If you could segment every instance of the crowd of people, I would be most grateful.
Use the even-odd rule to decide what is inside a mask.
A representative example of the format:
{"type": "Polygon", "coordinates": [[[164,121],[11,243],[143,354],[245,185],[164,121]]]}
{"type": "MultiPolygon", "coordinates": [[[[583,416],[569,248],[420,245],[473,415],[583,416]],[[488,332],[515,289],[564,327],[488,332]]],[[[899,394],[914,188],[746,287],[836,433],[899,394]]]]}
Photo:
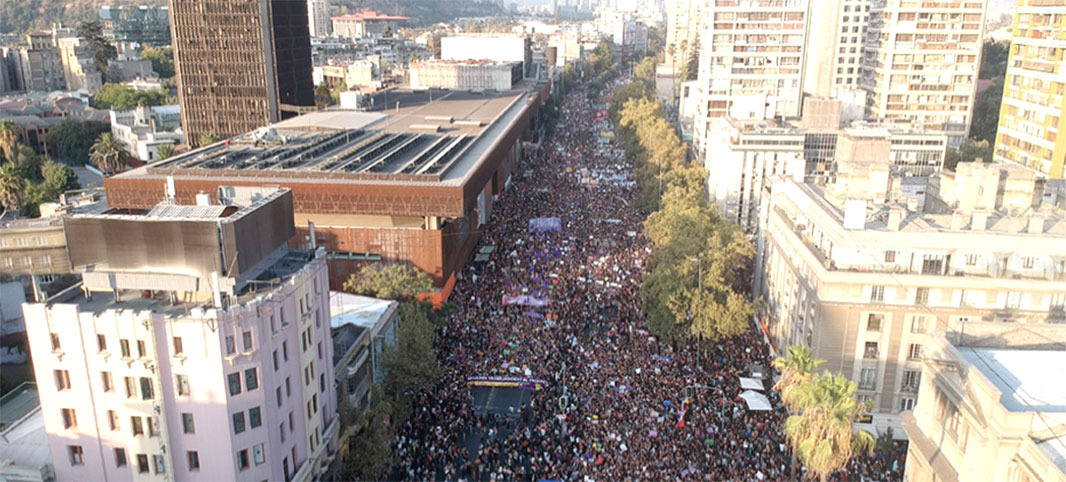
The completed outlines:
{"type": "MultiPolygon", "coordinates": [[[[536,151],[529,152],[509,189],[500,196],[484,229],[481,246],[495,246],[487,261],[466,266],[450,297],[457,307],[450,321],[439,330],[438,350],[445,373],[433,391],[416,397],[413,416],[400,428],[394,451],[398,462],[393,477],[411,480],[499,481],[504,480],[789,480],[790,459],[783,437],[784,410],[767,380],[765,392],[775,410],[751,412],[742,398],[738,377],[749,375],[750,365],[770,366],[766,347],[754,332],[706,348],[658,340],[647,331],[638,291],[653,246],[641,233],[645,214],[633,207],[641,190],[628,174],[630,167],[611,135],[603,99],[590,100],[580,87],[567,96],[555,129],[536,151]],[[475,411],[467,378],[477,376],[516,376],[543,379],[547,385],[533,394],[529,404],[500,412],[475,411]]],[[[893,480],[901,478],[902,465],[858,459],[862,469],[849,480],[893,480]]]]}

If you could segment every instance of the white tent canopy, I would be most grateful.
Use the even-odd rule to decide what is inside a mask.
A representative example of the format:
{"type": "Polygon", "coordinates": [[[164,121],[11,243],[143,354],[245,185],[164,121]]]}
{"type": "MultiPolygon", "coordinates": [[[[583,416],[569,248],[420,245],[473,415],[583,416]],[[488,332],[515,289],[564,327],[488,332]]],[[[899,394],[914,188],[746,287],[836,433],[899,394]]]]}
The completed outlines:
{"type": "Polygon", "coordinates": [[[766,396],[758,392],[751,390],[746,390],[739,395],[745,400],[750,410],[761,411],[767,411],[772,410],[771,404],[766,396]]]}
{"type": "Polygon", "coordinates": [[[753,378],[739,377],[740,383],[742,388],[746,390],[765,390],[762,380],[753,378]]]}

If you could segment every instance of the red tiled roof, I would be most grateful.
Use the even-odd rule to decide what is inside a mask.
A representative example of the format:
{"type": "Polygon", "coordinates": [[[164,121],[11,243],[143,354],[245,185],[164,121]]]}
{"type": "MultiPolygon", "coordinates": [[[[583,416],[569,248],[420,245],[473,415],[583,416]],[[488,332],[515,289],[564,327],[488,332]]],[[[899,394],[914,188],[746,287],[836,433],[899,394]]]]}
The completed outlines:
{"type": "Polygon", "coordinates": [[[350,21],[408,21],[412,18],[401,16],[382,15],[375,11],[370,10],[366,10],[359,13],[336,17],[331,17],[331,20],[350,21]]]}

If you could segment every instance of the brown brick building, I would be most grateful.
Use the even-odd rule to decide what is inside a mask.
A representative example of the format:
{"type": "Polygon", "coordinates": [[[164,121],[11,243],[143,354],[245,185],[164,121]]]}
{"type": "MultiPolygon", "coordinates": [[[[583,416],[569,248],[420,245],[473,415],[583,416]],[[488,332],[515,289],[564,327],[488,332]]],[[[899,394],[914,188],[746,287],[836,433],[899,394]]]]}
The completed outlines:
{"type": "Polygon", "coordinates": [[[298,247],[308,242],[309,223],[314,223],[316,242],[329,250],[331,283],[336,290],[361,263],[377,261],[408,262],[428,273],[446,297],[458,272],[471,254],[496,199],[506,187],[523,154],[522,141],[534,126],[538,109],[549,87],[524,83],[505,93],[450,91],[396,93],[388,103],[400,109],[386,112],[322,111],[287,120],[272,126],[104,180],[111,208],[140,210],[156,205],[165,194],[168,177],[173,177],[177,202],[189,204],[200,191],[216,196],[220,186],[280,185],[292,189],[297,233],[291,242],[298,247]]]}

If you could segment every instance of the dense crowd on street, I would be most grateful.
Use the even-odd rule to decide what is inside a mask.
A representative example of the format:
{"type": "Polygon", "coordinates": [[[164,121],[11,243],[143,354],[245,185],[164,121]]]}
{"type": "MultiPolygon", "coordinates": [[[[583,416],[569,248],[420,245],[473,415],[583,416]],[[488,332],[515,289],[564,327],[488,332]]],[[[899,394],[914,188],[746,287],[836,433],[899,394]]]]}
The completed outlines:
{"type": "MultiPolygon", "coordinates": [[[[755,331],[701,350],[697,345],[657,339],[646,330],[639,292],[652,247],[641,231],[646,214],[633,207],[641,191],[623,154],[611,135],[603,99],[590,99],[580,87],[566,97],[559,120],[538,149],[528,150],[508,189],[500,197],[482,231],[480,246],[495,246],[487,261],[469,264],[462,272],[450,297],[457,307],[449,322],[439,330],[438,355],[445,372],[433,391],[416,397],[412,416],[400,429],[394,449],[397,464],[392,476],[398,479],[495,481],[508,480],[788,480],[790,460],[782,429],[785,413],[768,379],[765,392],[775,410],[751,412],[742,398],[738,377],[749,375],[751,365],[770,367],[766,347],[755,331]],[[466,381],[473,376],[531,377],[546,381],[546,388],[535,392],[528,406],[512,407],[503,415],[475,411],[466,381]],[[529,221],[558,217],[558,224],[538,222],[532,229],[529,221]]],[[[838,480],[899,480],[903,463],[876,455],[855,460],[847,472],[837,473],[838,480]]]]}

